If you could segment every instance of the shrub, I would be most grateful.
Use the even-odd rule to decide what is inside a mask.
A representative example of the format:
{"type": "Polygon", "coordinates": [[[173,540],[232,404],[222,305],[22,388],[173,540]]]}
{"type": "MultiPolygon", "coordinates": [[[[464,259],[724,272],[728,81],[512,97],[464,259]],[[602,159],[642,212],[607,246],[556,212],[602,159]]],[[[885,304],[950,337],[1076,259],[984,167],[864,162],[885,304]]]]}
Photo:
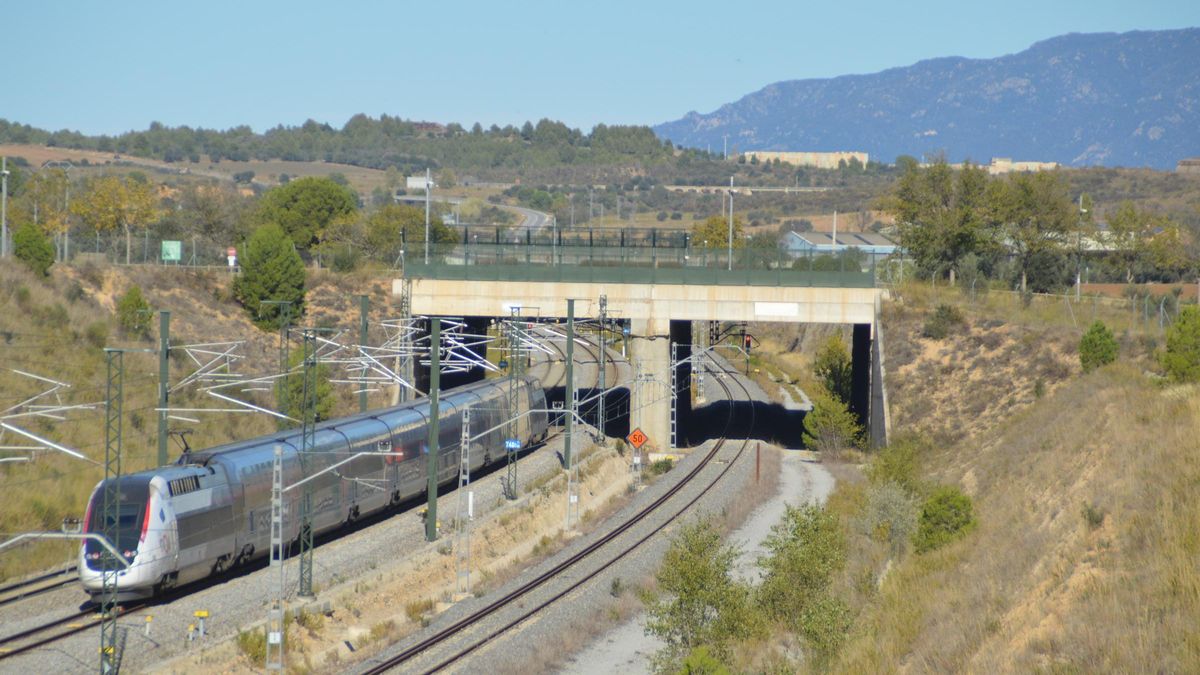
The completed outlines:
{"type": "Polygon", "coordinates": [[[849,606],[840,598],[826,593],[816,597],[805,609],[799,620],[800,632],[807,641],[814,654],[817,665],[823,667],[846,640],[852,625],[852,618],[849,606]]]}
{"type": "Polygon", "coordinates": [[[854,522],[861,534],[886,544],[894,557],[900,555],[916,530],[917,520],[916,499],[898,483],[891,481],[881,483],[872,485],[867,489],[865,507],[854,522]]]}
{"type": "Polygon", "coordinates": [[[706,646],[698,646],[690,652],[684,661],[677,675],[729,675],[730,671],[720,660],[716,658],[706,646]]]}
{"type": "Polygon", "coordinates": [[[919,436],[908,434],[896,437],[891,443],[876,454],[866,470],[866,475],[872,484],[879,485],[891,482],[897,484],[914,495],[920,491],[920,455],[926,448],[927,441],[919,436]]]}
{"type": "Polygon", "coordinates": [[[925,323],[922,330],[922,335],[931,339],[940,340],[949,335],[952,329],[964,323],[964,318],[960,310],[953,306],[944,303],[938,305],[933,314],[925,323]]]}
{"type": "Polygon", "coordinates": [[[127,335],[143,339],[149,337],[152,324],[152,318],[150,306],[143,296],[139,286],[133,285],[119,300],[116,307],[118,324],[127,335]]]}
{"type": "Polygon", "coordinates": [[[423,617],[434,609],[435,605],[433,599],[424,599],[418,601],[406,603],[405,612],[409,620],[415,623],[420,623],[423,617]]]}
{"type": "Polygon", "coordinates": [[[804,416],[802,438],[808,448],[833,455],[857,443],[861,435],[861,430],[856,418],[848,409],[843,401],[825,392],[814,392],[812,399],[814,408],[804,416]]]}
{"type": "Polygon", "coordinates": [[[108,324],[102,321],[90,323],[85,330],[85,339],[91,345],[97,348],[103,348],[108,338],[108,324]]]}
{"type": "Polygon", "coordinates": [[[656,670],[677,669],[680,661],[698,646],[707,645],[717,659],[727,657],[729,644],[753,635],[758,624],[749,602],[750,587],[733,579],[733,567],[739,553],[735,547],[722,545],[720,531],[711,519],[703,519],[683,527],[673,539],[656,576],[661,596],[650,606],[646,632],[662,639],[666,646],[655,656],[656,670]]]}
{"type": "Polygon", "coordinates": [[[852,388],[852,368],[851,357],[847,348],[840,335],[835,335],[826,340],[819,350],[814,360],[813,371],[818,380],[822,383],[827,391],[842,402],[848,404],[851,398],[852,388]]]}
{"type": "Polygon", "coordinates": [[[13,255],[31,268],[36,275],[43,276],[48,275],[49,268],[53,265],[55,252],[53,245],[50,240],[40,228],[31,223],[25,223],[16,229],[12,235],[13,255]]]}
{"type": "Polygon", "coordinates": [[[249,659],[253,665],[258,666],[265,664],[267,642],[265,629],[252,629],[248,631],[240,631],[237,635],[236,641],[240,652],[249,659]]]}
{"type": "Polygon", "coordinates": [[[1100,320],[1094,321],[1081,338],[1079,348],[1079,355],[1082,368],[1085,373],[1099,367],[1113,362],[1117,359],[1119,346],[1112,332],[1100,320]]]}
{"type": "Polygon", "coordinates": [[[1091,531],[1098,528],[1102,525],[1105,518],[1105,512],[1093,503],[1088,502],[1084,502],[1081,510],[1081,514],[1085,523],[1091,531]]]}
{"type": "Polygon", "coordinates": [[[650,463],[647,471],[650,476],[658,476],[668,472],[675,466],[671,458],[663,458],[650,463]]]}
{"type": "Polygon", "coordinates": [[[1168,376],[1173,380],[1181,382],[1191,382],[1200,381],[1200,307],[1185,307],[1178,316],[1177,320],[1167,332],[1165,350],[1161,357],[1161,363],[1168,376]]]}
{"type": "Polygon", "coordinates": [[[348,245],[335,248],[332,255],[331,267],[335,272],[344,273],[353,272],[358,266],[360,259],[360,254],[358,250],[348,245]]]}
{"type": "Polygon", "coordinates": [[[974,523],[971,498],[954,486],[939,486],[925,501],[921,511],[918,528],[914,541],[916,552],[922,553],[934,550],[954,540],[970,528],[974,523]]]}
{"type": "Polygon", "coordinates": [[[263,305],[264,301],[291,301],[290,316],[294,319],[303,313],[305,293],[305,268],[291,241],[278,225],[268,224],[257,229],[251,237],[241,258],[241,273],[233,284],[234,296],[245,308],[257,325],[268,330],[279,329],[283,319],[283,308],[278,305],[263,305]]]}
{"type": "Polygon", "coordinates": [[[784,517],[774,527],[762,545],[768,554],[757,563],[765,572],[758,590],[759,603],[772,617],[787,622],[796,621],[802,614],[806,606],[827,589],[834,574],[844,566],[846,554],[845,540],[835,515],[821,506],[808,504],[798,507],[786,505],[784,517]]]}

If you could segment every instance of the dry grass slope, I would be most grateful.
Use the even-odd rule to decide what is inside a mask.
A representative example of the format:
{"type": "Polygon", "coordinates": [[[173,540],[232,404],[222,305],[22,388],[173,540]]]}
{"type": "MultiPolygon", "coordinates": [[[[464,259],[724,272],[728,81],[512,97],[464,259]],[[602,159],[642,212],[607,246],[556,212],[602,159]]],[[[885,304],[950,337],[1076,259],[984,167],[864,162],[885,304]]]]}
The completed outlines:
{"type": "Polygon", "coordinates": [[[1200,393],[1193,387],[1166,388],[1140,370],[1145,355],[1123,353],[1125,362],[1079,377],[1072,332],[1031,322],[987,328],[976,317],[952,345],[930,346],[913,332],[928,307],[911,306],[900,313],[888,313],[892,395],[899,427],[930,429],[941,439],[923,460],[931,480],[962,485],[974,498],[979,525],[967,538],[928,555],[910,556],[892,569],[873,601],[867,605],[835,669],[844,672],[1093,672],[1188,671],[1200,664],[1200,643],[1194,630],[1200,615],[1200,572],[1195,563],[1200,547],[1200,508],[1194,488],[1200,481],[1195,434],[1200,425],[1200,393]],[[987,391],[990,402],[972,408],[972,386],[987,391]],[[1040,400],[1029,392],[1036,377],[1044,380],[1046,393],[1040,400]],[[986,344],[997,330],[1003,337],[994,348],[986,344]],[[929,403],[903,401],[928,395],[929,403]]]}

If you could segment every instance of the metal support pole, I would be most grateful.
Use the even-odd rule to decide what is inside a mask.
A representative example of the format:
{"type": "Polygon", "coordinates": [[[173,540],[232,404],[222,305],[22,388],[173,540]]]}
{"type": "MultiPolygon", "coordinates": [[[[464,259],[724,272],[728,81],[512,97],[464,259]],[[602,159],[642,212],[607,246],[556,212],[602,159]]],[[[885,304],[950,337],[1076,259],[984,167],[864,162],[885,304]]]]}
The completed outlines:
{"type": "MultiPolygon", "coordinates": [[[[305,478],[312,472],[312,454],[315,443],[317,371],[316,346],[315,333],[307,328],[303,335],[303,377],[301,413],[302,417],[301,465],[305,478]]],[[[307,598],[314,597],[313,586],[313,531],[312,522],[313,510],[312,487],[313,483],[309,481],[304,484],[302,519],[300,527],[300,551],[299,596],[307,598]]]]}
{"type": "Polygon", "coordinates": [[[431,323],[430,359],[429,414],[429,428],[427,440],[427,505],[425,529],[427,542],[437,540],[437,512],[439,433],[439,410],[441,323],[440,318],[432,318],[431,323]]]}
{"type": "Polygon", "coordinates": [[[574,316],[574,299],[567,299],[567,331],[566,362],[565,419],[564,462],[567,473],[567,487],[566,529],[571,529],[574,520],[573,515],[577,509],[578,499],[575,467],[572,455],[572,440],[577,398],[574,379],[573,356],[575,335],[574,316]]]}
{"type": "Polygon", "coordinates": [[[158,402],[157,458],[158,465],[163,466],[167,464],[168,458],[168,415],[167,411],[169,400],[169,360],[170,338],[170,311],[163,311],[159,312],[160,320],[158,402]]]}
{"type": "Polygon", "coordinates": [[[8,257],[8,233],[7,218],[8,180],[9,172],[7,169],[7,157],[0,157],[0,257],[8,257]]]}
{"type": "Polygon", "coordinates": [[[274,450],[271,510],[270,567],[278,572],[278,583],[275,597],[268,612],[267,639],[265,665],[268,672],[274,671],[283,672],[285,664],[285,632],[284,613],[285,581],[283,561],[284,554],[283,533],[283,494],[282,445],[276,443],[274,450]]]}
{"type": "Polygon", "coordinates": [[[567,341],[565,357],[566,381],[566,388],[564,396],[567,412],[565,418],[564,464],[567,470],[571,470],[572,462],[571,452],[572,448],[572,433],[574,421],[574,397],[573,358],[574,332],[574,299],[567,299],[567,341]]]}
{"type": "Polygon", "coordinates": [[[670,385],[671,389],[670,410],[670,446],[673,450],[678,447],[677,420],[678,422],[678,389],[677,384],[678,344],[672,342],[670,346],[670,385]]]}
{"type": "MultiPolygon", "coordinates": [[[[105,455],[105,476],[103,492],[103,509],[100,518],[102,535],[120,554],[134,543],[121,540],[119,528],[120,485],[122,469],[123,351],[118,349],[106,349],[105,455]]],[[[100,630],[100,673],[118,673],[122,657],[123,635],[118,636],[117,615],[117,578],[121,567],[110,552],[104,551],[101,556],[102,594],[100,630]]]]}
{"type": "MultiPolygon", "coordinates": [[[[511,414],[519,409],[519,384],[524,365],[521,345],[518,307],[511,307],[511,317],[508,323],[508,353],[510,361],[509,380],[509,410],[511,414]]],[[[519,442],[514,444],[507,441],[520,438],[518,420],[512,420],[506,439],[506,477],[503,482],[504,492],[507,499],[514,501],[517,497],[517,458],[519,450],[519,442]]]]}
{"type": "Polygon", "coordinates": [[[607,295],[601,295],[599,301],[599,324],[600,328],[599,361],[599,386],[597,426],[600,437],[604,440],[607,410],[605,401],[606,383],[606,356],[607,334],[607,295]]]}
{"type": "Polygon", "coordinates": [[[469,492],[470,478],[470,416],[471,410],[468,406],[462,413],[462,430],[460,444],[460,452],[457,511],[455,519],[456,587],[456,593],[470,594],[470,523],[473,517],[473,493],[469,492]]]}
{"type": "Polygon", "coordinates": [[[430,261],[430,196],[432,184],[429,167],[426,171],[425,192],[425,235],[424,258],[424,262],[427,266],[430,261]]]}
{"type": "MultiPolygon", "coordinates": [[[[400,314],[402,329],[400,337],[400,354],[396,358],[396,370],[402,379],[410,383],[414,381],[411,335],[411,310],[412,282],[411,278],[406,278],[403,282],[400,303],[400,314]]],[[[392,397],[392,405],[409,401],[409,394],[408,387],[397,384],[392,397]]]]}
{"type": "MultiPolygon", "coordinates": [[[[369,300],[369,296],[365,295],[359,295],[360,307],[360,329],[359,344],[360,348],[367,346],[368,330],[369,300]]],[[[363,374],[364,379],[360,379],[359,404],[360,412],[366,412],[368,409],[368,395],[366,382],[365,378],[367,371],[364,367],[363,374]]]]}
{"type": "Polygon", "coordinates": [[[730,178],[729,203],[729,215],[728,238],[728,270],[732,272],[733,253],[732,255],[733,243],[733,228],[734,224],[733,195],[733,183],[734,179],[732,175],[730,178]]]}

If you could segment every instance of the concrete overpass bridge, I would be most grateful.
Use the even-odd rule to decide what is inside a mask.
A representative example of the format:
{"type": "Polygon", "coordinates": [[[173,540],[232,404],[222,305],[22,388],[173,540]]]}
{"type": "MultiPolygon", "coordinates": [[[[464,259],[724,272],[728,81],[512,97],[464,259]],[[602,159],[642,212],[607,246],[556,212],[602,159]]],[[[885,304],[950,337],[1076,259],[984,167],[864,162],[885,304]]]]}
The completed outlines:
{"type": "MultiPolygon", "coordinates": [[[[575,299],[575,318],[599,318],[604,297],[608,319],[619,318],[629,331],[630,360],[659,383],[671,383],[671,367],[677,368],[675,397],[690,406],[690,364],[678,364],[690,356],[694,322],[775,322],[845,324],[852,325],[853,393],[851,408],[877,439],[882,436],[882,403],[872,416],[872,371],[876,361],[872,351],[881,292],[875,287],[874,267],[823,271],[831,266],[801,259],[792,267],[766,263],[736,249],[732,266],[722,252],[705,251],[702,257],[661,251],[561,246],[513,246],[457,247],[437,251],[429,264],[408,260],[401,279],[393,281],[393,294],[406,297],[413,315],[510,318],[515,310],[522,317],[566,318],[566,299],[575,299]]],[[[671,434],[671,395],[662,395],[631,403],[630,426],[641,428],[659,448],[669,445],[671,434]]]]}

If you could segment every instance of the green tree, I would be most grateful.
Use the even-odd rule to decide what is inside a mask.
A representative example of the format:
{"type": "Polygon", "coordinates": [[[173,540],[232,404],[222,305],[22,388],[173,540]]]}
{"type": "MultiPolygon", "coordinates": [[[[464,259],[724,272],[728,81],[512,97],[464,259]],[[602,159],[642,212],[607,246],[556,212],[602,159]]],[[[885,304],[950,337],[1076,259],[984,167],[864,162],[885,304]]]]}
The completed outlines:
{"type": "Polygon", "coordinates": [[[905,162],[901,174],[891,195],[884,200],[884,207],[896,217],[901,240],[923,274],[930,276],[941,275],[956,269],[961,258],[970,253],[979,253],[989,247],[990,232],[985,228],[985,208],[988,185],[986,170],[968,163],[956,173],[942,157],[928,167],[921,167],[914,162],[905,162]]]}
{"type": "MultiPolygon", "coordinates": [[[[691,245],[696,248],[703,248],[723,250],[728,249],[729,225],[727,217],[714,215],[699,223],[694,226],[691,238],[691,245]]],[[[733,226],[733,247],[737,249],[744,246],[743,225],[741,217],[735,215],[733,226]]]]}
{"type": "MultiPolygon", "coordinates": [[[[1030,274],[1038,259],[1065,251],[1069,233],[1076,228],[1078,220],[1077,209],[1069,197],[1065,180],[1056,172],[1017,173],[1005,181],[994,181],[989,184],[988,197],[988,217],[991,223],[1004,232],[1011,252],[1015,258],[1020,272],[1020,285],[1022,292],[1028,290],[1030,274]]],[[[1039,279],[1039,284],[1045,289],[1044,281],[1039,279]]],[[[1062,270],[1050,269],[1048,273],[1062,270]]]]}
{"type": "Polygon", "coordinates": [[[1200,308],[1189,306],[1181,311],[1176,321],[1169,329],[1166,336],[1166,347],[1161,357],[1162,366],[1171,379],[1180,382],[1200,382],[1200,308]]]}
{"type": "Polygon", "coordinates": [[[326,229],[338,219],[350,216],[357,211],[357,199],[353,192],[329,177],[303,177],[265,192],[255,215],[256,221],[261,224],[271,223],[278,224],[299,250],[307,250],[324,237],[326,229]]]}
{"type": "Polygon", "coordinates": [[[754,634],[759,626],[750,607],[750,587],[736,581],[731,574],[738,552],[734,547],[722,545],[720,531],[711,519],[703,519],[684,526],[673,539],[656,576],[662,596],[650,606],[646,632],[662,639],[666,646],[654,659],[660,670],[674,670],[685,656],[701,645],[708,646],[718,659],[726,657],[731,642],[754,634]]]}
{"type": "MultiPolygon", "coordinates": [[[[303,352],[293,351],[289,358],[289,370],[287,375],[276,382],[275,391],[277,406],[281,412],[296,420],[302,421],[304,416],[304,403],[305,387],[303,361],[303,352]]],[[[332,418],[336,400],[331,382],[331,375],[329,365],[322,363],[316,364],[315,389],[311,398],[314,406],[315,422],[320,422],[332,418]]],[[[298,426],[294,421],[278,419],[279,429],[298,426]]]]}
{"type": "Polygon", "coordinates": [[[804,416],[802,438],[807,447],[832,456],[857,443],[861,435],[862,431],[854,414],[849,411],[847,405],[839,399],[824,391],[815,391],[812,396],[813,409],[804,416]]]}
{"type": "Polygon", "coordinates": [[[24,262],[39,276],[46,276],[54,262],[55,254],[53,244],[39,227],[30,222],[26,222],[15,229],[12,235],[13,253],[16,258],[24,262]]]}
{"type": "Polygon", "coordinates": [[[944,485],[936,488],[923,504],[914,541],[915,549],[919,554],[934,550],[958,538],[974,524],[972,500],[956,486],[944,485]]]}
{"type": "MultiPolygon", "coordinates": [[[[418,247],[423,246],[425,240],[424,217],[424,208],[409,205],[389,204],[374,211],[365,218],[363,235],[366,246],[369,250],[386,258],[385,262],[392,262],[398,255],[403,242],[407,242],[409,255],[416,255],[418,247]]],[[[457,244],[458,238],[456,231],[444,224],[440,216],[432,215],[430,221],[430,238],[432,244],[457,244]]]]}
{"type": "Polygon", "coordinates": [[[304,266],[291,241],[280,226],[275,224],[266,224],[256,230],[247,243],[240,257],[241,273],[234,281],[233,290],[235,298],[241,303],[255,323],[266,330],[278,329],[282,321],[282,308],[277,305],[262,305],[263,300],[291,301],[290,315],[295,318],[303,313],[306,275],[304,266]]]}
{"type": "Polygon", "coordinates": [[[149,337],[152,323],[151,308],[145,299],[139,286],[133,285],[128,290],[118,301],[116,308],[118,323],[122,329],[127,335],[142,339],[149,337]]]}
{"type": "Polygon", "coordinates": [[[851,357],[841,336],[836,334],[829,337],[821,346],[814,360],[813,370],[814,374],[828,392],[845,404],[849,404],[852,393],[852,366],[851,357]]]}
{"type": "Polygon", "coordinates": [[[1079,348],[1079,355],[1082,368],[1085,373],[1099,367],[1117,361],[1119,346],[1113,334],[1102,321],[1094,321],[1081,338],[1079,348]]]}

